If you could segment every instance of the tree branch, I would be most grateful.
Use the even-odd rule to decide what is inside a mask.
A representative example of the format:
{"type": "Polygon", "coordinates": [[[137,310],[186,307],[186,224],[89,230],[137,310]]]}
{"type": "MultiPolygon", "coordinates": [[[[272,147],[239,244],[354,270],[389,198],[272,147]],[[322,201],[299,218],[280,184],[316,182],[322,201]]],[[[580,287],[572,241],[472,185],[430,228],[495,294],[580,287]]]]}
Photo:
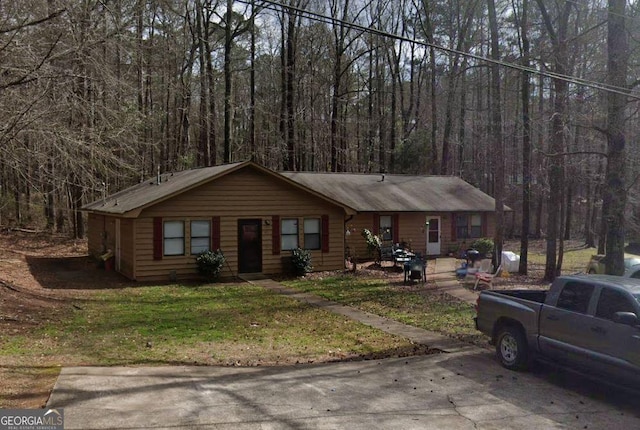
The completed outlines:
{"type": "Polygon", "coordinates": [[[535,151],[547,158],[555,158],[568,156],[581,155],[595,155],[607,158],[607,154],[603,152],[599,151],[577,151],[571,152],[553,153],[549,153],[539,150],[535,151]]]}
{"type": "Polygon", "coordinates": [[[55,18],[62,14],[62,13],[66,12],[66,9],[61,9],[56,11],[44,18],[20,24],[4,29],[0,29],[0,34],[4,34],[20,30],[28,27],[35,26],[55,18]]]}

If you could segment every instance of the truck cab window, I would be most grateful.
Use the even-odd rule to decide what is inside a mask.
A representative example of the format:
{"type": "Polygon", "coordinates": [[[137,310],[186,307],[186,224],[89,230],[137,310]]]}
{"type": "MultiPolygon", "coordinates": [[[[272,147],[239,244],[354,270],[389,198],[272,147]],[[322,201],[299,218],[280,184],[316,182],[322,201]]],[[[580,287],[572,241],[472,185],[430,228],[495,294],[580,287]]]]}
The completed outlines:
{"type": "Polygon", "coordinates": [[[614,312],[634,312],[633,306],[624,294],[610,288],[603,288],[599,298],[596,313],[596,317],[612,320],[614,312]]]}
{"type": "Polygon", "coordinates": [[[587,313],[592,293],[594,288],[593,285],[586,284],[575,282],[568,282],[563,288],[558,298],[557,307],[568,310],[581,313],[587,313]]]}

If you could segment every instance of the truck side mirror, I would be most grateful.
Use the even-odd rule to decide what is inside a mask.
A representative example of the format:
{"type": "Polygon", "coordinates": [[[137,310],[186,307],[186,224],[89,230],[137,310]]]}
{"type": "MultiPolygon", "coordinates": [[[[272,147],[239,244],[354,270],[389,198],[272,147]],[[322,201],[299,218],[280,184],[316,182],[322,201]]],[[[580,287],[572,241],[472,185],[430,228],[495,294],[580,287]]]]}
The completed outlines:
{"type": "Polygon", "coordinates": [[[636,314],[632,312],[615,312],[612,317],[613,322],[622,324],[626,325],[635,326],[639,324],[638,318],[636,314]]]}

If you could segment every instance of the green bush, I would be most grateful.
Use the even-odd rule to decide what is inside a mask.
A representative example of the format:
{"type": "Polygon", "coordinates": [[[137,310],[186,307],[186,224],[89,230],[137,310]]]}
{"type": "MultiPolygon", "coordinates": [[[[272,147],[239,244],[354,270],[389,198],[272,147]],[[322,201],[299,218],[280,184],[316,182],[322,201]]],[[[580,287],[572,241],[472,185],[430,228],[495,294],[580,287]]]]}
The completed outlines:
{"type": "Polygon", "coordinates": [[[223,254],[220,250],[214,251],[216,252],[208,251],[202,252],[197,256],[196,261],[198,272],[208,280],[213,280],[217,279],[221,272],[224,264],[226,260],[223,254]]]}
{"type": "Polygon", "coordinates": [[[311,255],[310,251],[299,248],[292,249],[291,261],[293,270],[296,276],[302,276],[308,273],[312,272],[313,268],[311,262],[311,255]]]}
{"type": "Polygon", "coordinates": [[[363,229],[362,234],[366,241],[367,247],[368,256],[371,257],[374,255],[379,255],[380,250],[382,242],[380,238],[372,233],[369,229],[363,229]]]}
{"type": "Polygon", "coordinates": [[[481,256],[486,257],[493,253],[494,249],[494,241],[490,238],[481,238],[476,240],[471,244],[471,248],[475,249],[479,252],[481,256]]]}

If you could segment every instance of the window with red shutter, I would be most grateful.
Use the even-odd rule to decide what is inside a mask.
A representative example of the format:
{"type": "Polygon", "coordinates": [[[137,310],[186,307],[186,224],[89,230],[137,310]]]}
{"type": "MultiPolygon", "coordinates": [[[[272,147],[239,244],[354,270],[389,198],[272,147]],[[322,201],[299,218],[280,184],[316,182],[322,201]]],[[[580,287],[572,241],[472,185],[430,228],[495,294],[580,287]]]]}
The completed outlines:
{"type": "Polygon", "coordinates": [[[322,215],[322,224],[321,228],[322,240],[322,252],[324,253],[328,253],[329,251],[329,216],[327,215],[322,215]]]}
{"type": "Polygon", "coordinates": [[[163,223],[161,217],[155,217],[153,220],[153,260],[161,260],[163,255],[163,223]]]}
{"type": "Polygon", "coordinates": [[[219,216],[214,216],[211,220],[211,243],[212,251],[216,251],[221,248],[221,221],[219,216]]]}

